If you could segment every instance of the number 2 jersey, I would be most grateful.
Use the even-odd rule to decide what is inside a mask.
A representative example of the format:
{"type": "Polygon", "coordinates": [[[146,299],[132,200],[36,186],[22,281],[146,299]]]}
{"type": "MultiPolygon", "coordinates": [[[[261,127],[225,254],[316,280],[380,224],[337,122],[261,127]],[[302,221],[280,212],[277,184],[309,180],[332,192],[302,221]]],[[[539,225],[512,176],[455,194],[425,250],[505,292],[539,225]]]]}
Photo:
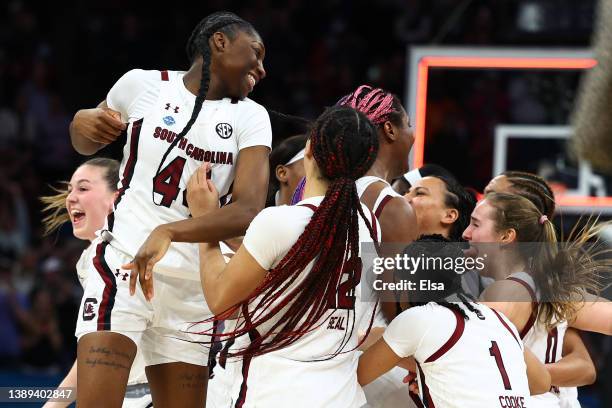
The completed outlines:
{"type": "MultiPolygon", "coordinates": [[[[187,219],[190,215],[186,200],[186,185],[190,177],[203,162],[211,162],[211,178],[219,193],[221,206],[230,202],[238,155],[241,150],[253,146],[271,146],[271,128],[268,113],[264,107],[247,98],[243,100],[225,99],[204,101],[202,109],[190,130],[173,148],[160,166],[162,158],[190,118],[196,98],[183,84],[184,72],[145,70],[134,69],[123,75],[111,89],[106,99],[108,107],[121,113],[122,120],[129,122],[120,171],[119,193],[115,203],[115,211],[108,217],[105,229],[112,234],[111,245],[128,254],[133,256],[154,228],[161,224],[187,219]]],[[[156,272],[180,278],[199,280],[197,244],[185,243],[172,243],[168,251],[155,267],[156,272]]]]}
{"type": "MultiPolygon", "coordinates": [[[[345,273],[329,311],[321,319],[318,326],[288,347],[259,356],[241,359],[230,358],[226,367],[227,373],[232,379],[231,389],[232,407],[290,407],[294,408],[309,407],[359,408],[366,402],[363,392],[357,381],[358,346],[358,327],[364,313],[372,314],[372,308],[359,307],[355,294],[361,273],[360,269],[355,274],[345,273]]],[[[310,197],[295,205],[266,208],[255,217],[244,237],[243,246],[263,269],[272,270],[286,255],[305,230],[316,208],[322,201],[323,197],[310,197]]],[[[282,316],[275,316],[269,321],[245,335],[237,337],[229,352],[247,347],[250,341],[255,341],[258,336],[271,328],[282,316]]],[[[314,265],[314,260],[287,286],[285,294],[297,289],[314,265]]],[[[359,242],[373,242],[369,230],[360,215],[359,220],[359,242]]],[[[373,214],[362,204],[367,221],[377,231],[375,236],[380,236],[380,229],[373,214]]],[[[248,308],[252,311],[263,297],[259,296],[248,308]]],[[[273,302],[275,306],[284,300],[284,293],[273,302]]],[[[232,324],[241,324],[243,315],[232,324]]]]}
{"type": "Polygon", "coordinates": [[[465,320],[458,312],[435,303],[429,303],[423,306],[413,307],[403,312],[390,323],[383,336],[384,340],[394,353],[401,357],[413,356],[417,362],[419,388],[421,399],[427,407],[519,408],[530,407],[529,390],[523,346],[515,327],[505,316],[481,304],[471,303],[480,313],[480,317],[457,302],[469,318],[465,320]]]}

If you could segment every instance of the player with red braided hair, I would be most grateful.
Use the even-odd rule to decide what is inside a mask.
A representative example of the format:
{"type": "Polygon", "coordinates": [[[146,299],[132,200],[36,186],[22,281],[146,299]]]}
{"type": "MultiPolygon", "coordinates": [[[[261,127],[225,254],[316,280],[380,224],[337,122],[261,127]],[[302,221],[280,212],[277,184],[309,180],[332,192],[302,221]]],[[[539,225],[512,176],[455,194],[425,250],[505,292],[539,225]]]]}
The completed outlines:
{"type": "MultiPolygon", "coordinates": [[[[241,246],[226,266],[218,244],[200,243],[200,269],[204,294],[209,306],[219,319],[236,314],[238,318],[234,331],[223,335],[235,342],[229,353],[229,357],[241,357],[241,364],[231,364],[235,369],[232,395],[236,407],[267,406],[317,407],[361,407],[366,401],[356,378],[358,335],[355,325],[361,318],[355,311],[355,292],[361,278],[360,242],[369,241],[380,235],[375,217],[358,199],[355,182],[374,164],[378,148],[375,126],[362,114],[348,107],[333,107],[324,112],[315,122],[305,149],[304,166],[307,181],[303,200],[293,206],[270,207],[258,214],[249,227],[241,246]],[[300,387],[282,387],[288,378],[300,387]]],[[[200,168],[189,181],[187,199],[193,215],[198,216],[214,210],[218,205],[218,195],[213,184],[206,179],[206,168],[200,168]]]]}

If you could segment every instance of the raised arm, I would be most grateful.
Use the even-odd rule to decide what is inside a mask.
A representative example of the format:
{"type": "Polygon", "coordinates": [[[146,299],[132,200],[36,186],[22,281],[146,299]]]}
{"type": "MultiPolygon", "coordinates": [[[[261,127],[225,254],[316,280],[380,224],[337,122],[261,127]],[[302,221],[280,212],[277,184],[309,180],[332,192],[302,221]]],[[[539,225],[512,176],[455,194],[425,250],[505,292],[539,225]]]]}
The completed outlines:
{"type": "Polygon", "coordinates": [[[192,210],[193,218],[183,220],[158,226],[150,234],[138,251],[133,261],[122,267],[132,270],[130,281],[131,294],[135,292],[136,278],[139,280],[146,298],[151,299],[153,295],[152,271],[154,266],[165,254],[172,242],[203,242],[216,243],[222,240],[243,235],[256,214],[263,209],[265,203],[269,173],[268,160],[269,148],[265,146],[254,146],[240,150],[237,160],[237,166],[231,203],[221,208],[217,208],[198,217],[192,210]]]}
{"type": "Polygon", "coordinates": [[[90,155],[95,154],[100,149],[116,140],[127,127],[125,123],[121,122],[121,117],[120,113],[107,107],[106,99],[95,108],[91,109],[84,109],[77,111],[70,125],[69,129],[72,145],[77,152],[83,155],[90,155]]]}
{"type": "Polygon", "coordinates": [[[230,204],[204,215],[163,225],[157,228],[164,230],[170,235],[172,242],[215,242],[243,235],[255,215],[264,208],[266,198],[269,175],[268,158],[270,149],[264,146],[253,146],[240,151],[237,160],[236,172],[232,196],[232,200],[230,204]]]}
{"type": "Polygon", "coordinates": [[[217,315],[246,299],[263,281],[267,273],[242,245],[226,265],[218,244],[201,243],[200,248],[200,268],[201,282],[205,298],[208,306],[213,313],[217,315]]]}

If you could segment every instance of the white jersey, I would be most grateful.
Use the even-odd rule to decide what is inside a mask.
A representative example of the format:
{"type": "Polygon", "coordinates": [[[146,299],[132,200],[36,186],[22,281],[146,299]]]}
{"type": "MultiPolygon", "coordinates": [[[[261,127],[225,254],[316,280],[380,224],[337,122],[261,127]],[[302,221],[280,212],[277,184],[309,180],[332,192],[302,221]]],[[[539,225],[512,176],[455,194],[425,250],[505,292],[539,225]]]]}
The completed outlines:
{"type": "MultiPolygon", "coordinates": [[[[246,358],[225,368],[233,370],[232,403],[242,407],[272,407],[289,406],[293,408],[306,407],[361,407],[366,401],[362,390],[357,381],[356,371],[358,360],[358,331],[356,326],[361,316],[356,316],[354,291],[356,284],[350,284],[349,273],[338,290],[337,305],[347,309],[330,309],[330,313],[323,317],[320,326],[302,337],[289,347],[252,358],[246,358]],[[340,351],[347,352],[328,358],[340,351]]],[[[323,197],[313,197],[301,201],[293,206],[284,206],[266,208],[254,218],[246,234],[242,245],[264,269],[271,270],[281,261],[301,235],[323,197]]],[[[371,242],[370,233],[364,221],[359,217],[359,242],[371,242]]],[[[287,292],[296,288],[312,269],[314,259],[289,286],[287,292]]],[[[233,350],[246,347],[250,336],[237,337],[233,350]]],[[[378,229],[374,215],[363,205],[364,213],[371,218],[367,221],[378,229]]],[[[270,325],[279,320],[273,318],[270,325]]],[[[259,334],[253,332],[253,339],[259,334]]]]}
{"type": "Polygon", "coordinates": [[[375,176],[364,176],[356,181],[357,193],[360,199],[363,195],[369,186],[377,182],[384,182],[386,185],[379,193],[371,210],[378,219],[380,217],[385,207],[389,200],[395,197],[403,198],[403,196],[396,192],[389,184],[386,180],[375,176]]]}
{"type": "MultiPolygon", "coordinates": [[[[231,389],[233,380],[231,375],[234,371],[230,369],[226,369],[227,364],[239,364],[239,362],[232,360],[228,361],[226,357],[228,351],[226,347],[226,342],[221,339],[213,345],[209,358],[209,379],[207,387],[206,404],[207,408],[226,408],[231,406],[231,389]]],[[[224,322],[216,322],[215,333],[222,332],[235,329],[234,320],[225,320],[224,322]]],[[[226,263],[231,259],[235,253],[225,242],[219,242],[220,249],[226,263]]]]}
{"type": "MultiPolygon", "coordinates": [[[[377,219],[379,219],[387,203],[394,197],[403,197],[393,190],[387,181],[375,176],[364,176],[356,181],[356,185],[358,197],[361,199],[368,187],[377,182],[384,182],[386,185],[378,194],[371,209],[377,219]]],[[[387,327],[386,321],[379,307],[376,312],[375,319],[373,323],[373,327],[387,327]]],[[[369,319],[366,318],[361,325],[360,330],[364,333],[369,324],[369,319]]],[[[382,230],[379,235],[382,239],[382,230]]],[[[370,314],[364,312],[364,316],[370,314]]],[[[357,293],[358,297],[360,293],[359,290],[357,293]]]]}
{"type": "MultiPolygon", "coordinates": [[[[367,401],[366,408],[381,408],[397,406],[398,401],[402,401],[402,405],[407,408],[414,406],[413,402],[408,399],[411,398],[407,385],[403,383],[403,378],[408,374],[407,370],[397,367],[395,367],[372,382],[363,388],[367,401]]],[[[377,219],[380,217],[387,203],[394,197],[403,197],[392,188],[386,180],[375,176],[364,176],[356,181],[356,185],[358,197],[361,199],[366,190],[373,184],[378,182],[382,182],[386,185],[379,193],[375,200],[371,210],[375,215],[377,219]]],[[[357,306],[366,308],[362,314],[364,317],[361,322],[360,327],[360,334],[364,334],[367,330],[370,324],[371,308],[374,304],[370,302],[359,302],[357,306]]],[[[380,306],[376,311],[372,327],[387,327],[387,323],[380,306]]],[[[360,285],[355,296],[361,296],[361,289],[363,285],[360,285]]],[[[382,231],[380,235],[382,238],[382,231]]]]}
{"type": "Polygon", "coordinates": [[[560,408],[581,408],[578,398],[578,392],[577,387],[559,387],[560,408]]]}
{"type": "MultiPolygon", "coordinates": [[[[178,142],[164,160],[158,175],[156,174],[163,156],[190,118],[196,98],[184,86],[182,72],[133,70],[125,74],[111,89],[106,100],[109,107],[120,112],[123,120],[129,122],[120,171],[119,194],[115,202],[115,211],[109,217],[105,227],[112,235],[111,245],[129,255],[133,256],[152,230],[161,224],[187,219],[190,215],[185,198],[186,184],[192,174],[204,161],[212,164],[211,178],[220,194],[221,205],[227,204],[231,198],[232,186],[235,177],[236,161],[240,150],[259,145],[271,147],[271,127],[269,117],[264,107],[248,99],[238,101],[227,98],[221,100],[205,101],[198,117],[187,135],[178,142]]],[[[166,254],[155,266],[155,272],[179,278],[199,280],[197,244],[185,243],[173,243],[166,254]]]]}
{"type": "MultiPolygon", "coordinates": [[[[85,288],[85,283],[88,276],[89,266],[93,257],[94,257],[96,249],[96,245],[89,245],[82,253],[76,265],[77,276],[82,287],[85,288]]],[[[128,385],[141,384],[148,383],[145,372],[145,363],[141,352],[138,348],[130,372],[128,380],[128,385]]]]}
{"type": "Polygon", "coordinates": [[[523,345],[514,326],[505,316],[481,304],[471,303],[480,312],[481,318],[460,304],[470,319],[466,320],[457,312],[435,303],[411,308],[403,312],[390,323],[383,336],[384,340],[399,357],[413,356],[417,362],[419,388],[422,399],[427,407],[460,407],[489,408],[528,407],[530,394],[524,359],[523,345]]]}
{"type": "MultiPolygon", "coordinates": [[[[563,341],[568,325],[566,321],[562,321],[552,329],[548,330],[545,324],[537,319],[537,303],[539,299],[539,293],[536,289],[535,283],[532,277],[528,273],[522,272],[510,275],[507,279],[521,284],[529,292],[534,304],[534,312],[524,328],[520,334],[525,346],[544,364],[554,363],[562,358],[563,341]]],[[[560,392],[559,387],[553,386],[549,392],[532,397],[534,407],[561,407],[560,392]]]]}

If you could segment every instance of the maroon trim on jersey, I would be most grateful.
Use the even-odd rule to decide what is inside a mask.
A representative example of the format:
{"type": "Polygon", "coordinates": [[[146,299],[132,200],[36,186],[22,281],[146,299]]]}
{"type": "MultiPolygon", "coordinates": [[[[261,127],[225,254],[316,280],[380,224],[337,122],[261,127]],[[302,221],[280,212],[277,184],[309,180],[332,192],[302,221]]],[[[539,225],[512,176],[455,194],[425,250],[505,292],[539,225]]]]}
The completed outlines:
{"type": "Polygon", "coordinates": [[[169,81],[169,75],[167,70],[164,70],[160,72],[161,76],[161,80],[164,81],[169,81]]]}
{"type": "Polygon", "coordinates": [[[233,186],[234,182],[232,182],[229,188],[227,193],[223,196],[219,198],[220,207],[222,207],[231,203],[231,201],[230,194],[231,196],[233,190],[233,186]]]}
{"type": "Polygon", "coordinates": [[[375,213],[376,218],[378,218],[381,216],[382,212],[387,204],[387,203],[394,197],[390,195],[386,195],[382,200],[376,209],[374,215],[375,213]]]}
{"type": "Polygon", "coordinates": [[[509,277],[505,279],[514,281],[522,285],[529,293],[532,300],[532,312],[529,319],[520,334],[521,339],[525,339],[524,338],[535,323],[537,317],[537,313],[538,307],[537,298],[534,290],[528,283],[521,279],[516,277],[509,277]]]}
{"type": "Polygon", "coordinates": [[[514,281],[519,283],[528,291],[530,296],[532,300],[532,302],[537,302],[537,298],[535,293],[533,289],[528,283],[521,279],[516,277],[509,277],[505,279],[508,280],[514,281]]]}
{"type": "Polygon", "coordinates": [[[418,395],[414,393],[411,391],[409,391],[409,394],[414,404],[417,408],[424,408],[423,402],[421,400],[418,395]]]}
{"type": "Polygon", "coordinates": [[[108,231],[112,231],[114,224],[114,212],[110,212],[107,218],[108,231]]]}
{"type": "Polygon", "coordinates": [[[98,331],[109,330],[111,329],[111,315],[114,304],[116,292],[117,290],[115,278],[104,258],[105,252],[108,242],[102,242],[96,246],[96,254],[93,260],[94,266],[105,284],[100,305],[98,310],[97,329],[98,331]]]}
{"type": "Polygon", "coordinates": [[[298,204],[298,206],[306,207],[312,210],[313,212],[316,211],[318,207],[312,204],[311,204],[305,203],[307,204],[298,204]]]}
{"type": "Polygon", "coordinates": [[[374,234],[373,240],[378,241],[378,223],[377,219],[375,215],[372,211],[368,209],[370,211],[371,217],[371,224],[374,234]]]}
{"type": "Polygon", "coordinates": [[[420,385],[422,388],[422,397],[423,395],[422,401],[424,408],[436,408],[432,398],[428,387],[425,380],[425,375],[419,363],[416,361],[419,376],[420,378],[420,385]]]}
{"type": "MultiPolygon", "coordinates": [[[[253,357],[251,356],[247,356],[243,358],[242,377],[243,377],[240,389],[238,398],[235,405],[235,408],[242,408],[246,400],[248,388],[247,384],[250,365],[253,357]]],[[[261,337],[256,329],[251,329],[248,333],[251,342],[257,342],[261,341],[261,337]]]]}
{"type": "Polygon", "coordinates": [[[224,328],[224,321],[215,320],[213,323],[213,337],[212,335],[213,342],[210,349],[208,360],[209,376],[209,380],[213,378],[215,373],[214,370],[217,364],[217,360],[216,358],[220,351],[222,350],[223,346],[222,342],[218,335],[218,334],[222,332],[224,328]]]}
{"type": "Polygon", "coordinates": [[[235,343],[235,339],[233,338],[228,340],[225,344],[225,345],[219,354],[219,365],[224,369],[225,369],[229,350],[234,343],[235,343]]]}
{"type": "Polygon", "coordinates": [[[438,350],[425,360],[425,363],[436,361],[438,359],[452,348],[458,341],[462,335],[464,331],[465,327],[465,320],[457,310],[451,310],[456,318],[456,326],[454,331],[451,336],[446,343],[441,346],[438,350]]]}
{"type": "Polygon", "coordinates": [[[556,326],[548,333],[547,340],[547,345],[545,357],[545,364],[548,364],[556,362],[556,352],[558,340],[558,331],[556,326]]]}
{"type": "MultiPolygon", "coordinates": [[[[142,127],[143,119],[133,122],[130,137],[130,144],[128,158],[121,179],[121,188],[119,189],[117,197],[114,204],[116,209],[117,208],[125,192],[129,187],[134,171],[138,157],[138,150],[139,138],[142,127]]],[[[112,232],[114,223],[114,214],[111,212],[108,217],[107,222],[109,231],[112,232]]]]}
{"type": "Polygon", "coordinates": [[[533,308],[532,312],[529,319],[520,334],[521,339],[524,339],[527,334],[531,329],[534,325],[537,317],[537,311],[536,313],[537,308],[537,304],[536,304],[532,306],[533,308]]]}
{"type": "Polygon", "coordinates": [[[509,331],[512,336],[517,342],[520,346],[521,343],[512,330],[506,322],[500,315],[496,310],[491,308],[492,312],[496,315],[504,327],[509,331]]]}

